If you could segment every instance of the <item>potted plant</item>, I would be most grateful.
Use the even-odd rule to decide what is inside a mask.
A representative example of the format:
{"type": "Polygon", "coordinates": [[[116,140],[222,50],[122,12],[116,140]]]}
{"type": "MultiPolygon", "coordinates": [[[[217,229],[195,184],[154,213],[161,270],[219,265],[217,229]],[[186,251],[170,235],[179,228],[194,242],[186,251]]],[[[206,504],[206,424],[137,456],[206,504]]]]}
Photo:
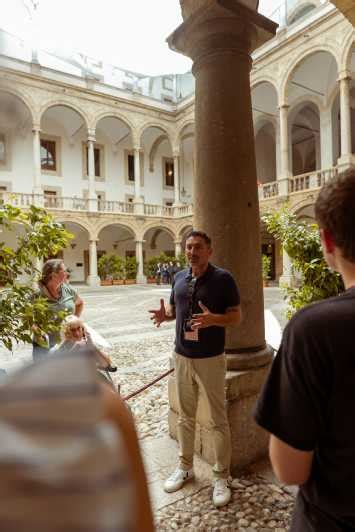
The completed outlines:
{"type": "Polygon", "coordinates": [[[101,282],[100,284],[103,286],[108,285],[112,285],[113,271],[113,265],[112,256],[108,255],[109,254],[104,254],[99,258],[98,263],[98,272],[101,282]]]}
{"type": "Polygon", "coordinates": [[[117,255],[113,255],[112,261],[113,269],[113,285],[120,285],[124,284],[125,270],[125,262],[123,258],[117,255]]]}
{"type": "Polygon", "coordinates": [[[264,254],[262,254],[262,270],[263,286],[268,286],[268,282],[270,278],[271,264],[271,257],[264,254]]]}
{"type": "Polygon", "coordinates": [[[128,256],[125,260],[125,267],[124,265],[125,273],[125,284],[134,284],[136,283],[136,279],[138,267],[138,263],[136,258],[137,257],[133,256],[132,257],[128,256]]]}

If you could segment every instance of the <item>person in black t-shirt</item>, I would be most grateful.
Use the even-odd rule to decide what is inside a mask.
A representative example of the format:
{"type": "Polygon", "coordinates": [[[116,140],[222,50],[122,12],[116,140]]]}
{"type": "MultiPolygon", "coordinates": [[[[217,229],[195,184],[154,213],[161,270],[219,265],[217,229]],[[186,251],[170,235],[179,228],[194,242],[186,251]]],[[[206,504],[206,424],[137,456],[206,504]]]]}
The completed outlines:
{"type": "Polygon", "coordinates": [[[192,231],[187,237],[185,250],[190,268],[177,272],[173,282],[169,308],[166,309],[162,298],[160,309],[151,310],[153,322],[158,326],[165,321],[176,319],[175,362],[175,377],[179,412],[178,429],[178,438],[180,446],[180,465],[166,481],[163,488],[169,493],[180,489],[188,479],[193,478],[193,463],[196,407],[199,394],[203,402],[203,407],[209,414],[213,437],[216,460],[214,471],[215,480],[213,499],[215,506],[223,506],[230,501],[232,482],[229,476],[231,453],[230,431],[225,408],[225,383],[226,363],[224,351],[225,337],[225,327],[238,325],[241,319],[240,300],[239,292],[231,273],[208,263],[212,252],[210,239],[204,232],[192,231]]]}
{"type": "Polygon", "coordinates": [[[320,192],[315,207],[316,218],[318,222],[324,257],[330,267],[341,274],[346,290],[340,295],[308,306],[301,310],[291,319],[284,332],[282,342],[256,407],[255,417],[258,424],[271,433],[269,449],[271,461],[276,475],[282,483],[300,485],[291,528],[291,532],[335,532],[355,530],[355,426],[353,417],[355,409],[355,181],[355,171],[350,171],[327,183],[320,192]]]}

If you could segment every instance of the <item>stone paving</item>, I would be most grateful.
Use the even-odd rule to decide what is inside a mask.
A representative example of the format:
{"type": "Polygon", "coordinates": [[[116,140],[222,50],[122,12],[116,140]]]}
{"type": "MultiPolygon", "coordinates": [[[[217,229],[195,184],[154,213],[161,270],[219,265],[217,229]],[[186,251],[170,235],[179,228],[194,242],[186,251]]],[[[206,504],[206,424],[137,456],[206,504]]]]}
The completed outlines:
{"type": "MultiPolygon", "coordinates": [[[[141,444],[158,531],[181,530],[212,531],[285,531],[288,526],[294,498],[293,493],[277,485],[266,463],[259,470],[251,470],[239,480],[239,486],[234,490],[231,503],[223,509],[216,510],[211,502],[211,468],[197,457],[195,464],[196,479],[174,494],[167,494],[162,490],[163,481],[176,465],[177,445],[168,435],[167,415],[168,411],[167,379],[165,379],[129,401],[135,420],[141,444]]],[[[168,299],[170,287],[142,286],[103,287],[92,289],[83,286],[78,288],[85,303],[84,319],[113,344],[111,355],[119,370],[114,380],[121,383],[121,394],[125,396],[149,382],[168,368],[174,337],[174,323],[166,323],[158,329],[153,327],[146,310],[156,308],[161,297],[168,299]]],[[[0,366],[10,371],[30,360],[31,352],[30,346],[21,346],[12,354],[0,349],[0,366]]],[[[266,288],[265,293],[265,305],[284,326],[285,322],[284,313],[285,307],[280,290],[276,288],[266,288]]]]}

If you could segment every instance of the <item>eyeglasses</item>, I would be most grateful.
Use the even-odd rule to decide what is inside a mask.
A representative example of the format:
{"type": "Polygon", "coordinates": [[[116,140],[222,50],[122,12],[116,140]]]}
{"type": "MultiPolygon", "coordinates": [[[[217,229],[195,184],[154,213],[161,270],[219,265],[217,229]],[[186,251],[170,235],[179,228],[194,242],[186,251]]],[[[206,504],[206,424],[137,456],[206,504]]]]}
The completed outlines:
{"type": "Polygon", "coordinates": [[[76,327],[70,327],[69,331],[70,330],[72,332],[79,331],[77,330],[82,330],[82,326],[78,326],[76,327]]]}

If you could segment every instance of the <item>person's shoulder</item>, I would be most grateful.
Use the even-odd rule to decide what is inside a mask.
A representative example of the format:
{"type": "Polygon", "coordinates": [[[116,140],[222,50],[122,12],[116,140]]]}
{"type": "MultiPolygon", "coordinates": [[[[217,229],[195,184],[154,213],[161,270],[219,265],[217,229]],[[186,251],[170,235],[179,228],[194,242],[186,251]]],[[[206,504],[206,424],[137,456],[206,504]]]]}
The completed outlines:
{"type": "Polygon", "coordinates": [[[233,280],[231,281],[235,282],[233,275],[227,270],[213,264],[210,264],[211,271],[213,276],[216,278],[227,281],[233,280]]]}
{"type": "Polygon", "coordinates": [[[186,268],[177,272],[176,271],[175,278],[175,284],[176,282],[177,281],[181,281],[179,280],[185,279],[189,272],[189,270],[190,269],[186,268]]]}
{"type": "Polygon", "coordinates": [[[286,328],[297,332],[299,331],[305,333],[309,331],[315,332],[317,330],[322,329],[326,326],[331,326],[339,320],[342,320],[342,315],[343,304],[346,300],[345,294],[340,294],[340,295],[332,297],[316,302],[310,304],[297,311],[295,315],[290,320],[286,328]]]}
{"type": "Polygon", "coordinates": [[[67,283],[63,283],[62,288],[63,292],[73,295],[77,295],[77,290],[71,286],[71,285],[67,283]]]}

